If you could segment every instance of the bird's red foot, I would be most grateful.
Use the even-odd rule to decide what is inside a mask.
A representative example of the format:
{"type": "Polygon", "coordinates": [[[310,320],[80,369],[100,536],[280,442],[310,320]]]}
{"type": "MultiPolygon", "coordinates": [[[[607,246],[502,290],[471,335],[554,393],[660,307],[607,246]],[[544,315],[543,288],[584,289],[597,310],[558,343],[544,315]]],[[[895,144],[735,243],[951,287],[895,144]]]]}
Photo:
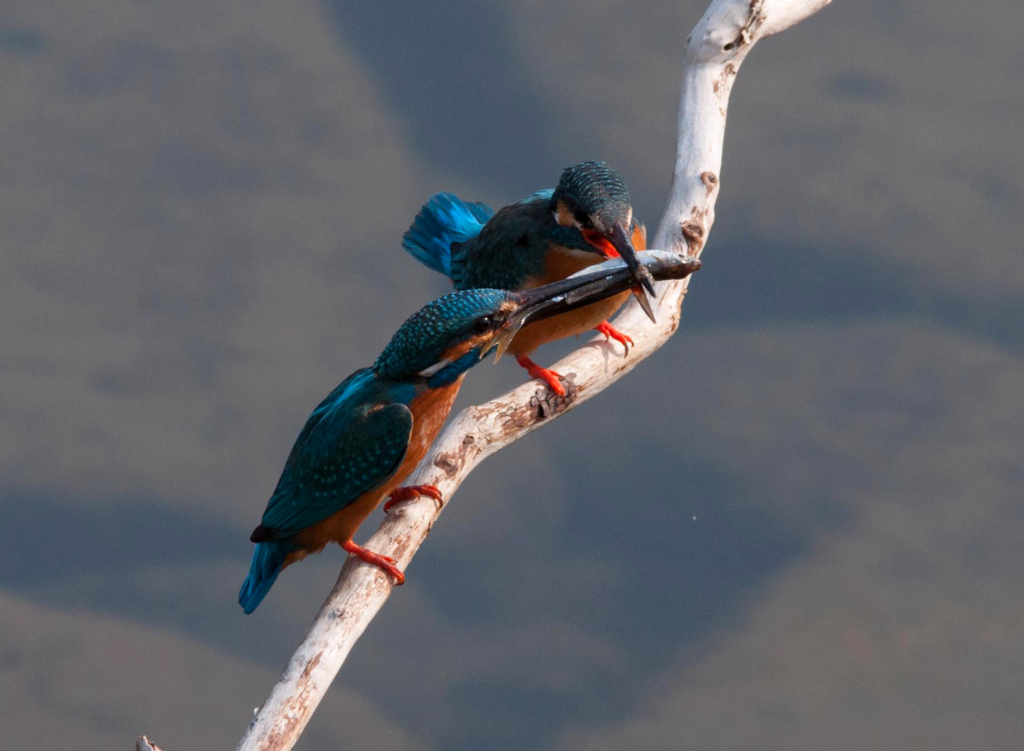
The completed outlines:
{"type": "Polygon", "coordinates": [[[395,566],[396,560],[391,557],[372,552],[356,544],[351,539],[342,543],[342,548],[347,552],[352,554],[366,562],[379,567],[394,578],[396,586],[401,586],[405,581],[404,573],[395,566]]]}
{"type": "Polygon", "coordinates": [[[625,349],[625,354],[628,354],[629,347],[634,344],[633,340],[627,335],[617,330],[606,321],[604,321],[593,330],[605,335],[606,340],[613,339],[622,344],[625,349]]]}
{"type": "Polygon", "coordinates": [[[432,498],[436,503],[439,510],[443,505],[443,496],[437,487],[432,485],[415,485],[395,488],[391,493],[389,499],[385,503],[383,507],[384,514],[388,512],[395,504],[417,498],[421,496],[427,496],[432,498]]]}
{"type": "Polygon", "coordinates": [[[544,381],[550,390],[558,396],[565,396],[566,392],[559,380],[563,377],[555,371],[539,366],[526,355],[520,354],[515,356],[517,362],[521,367],[525,368],[530,376],[544,381]]]}

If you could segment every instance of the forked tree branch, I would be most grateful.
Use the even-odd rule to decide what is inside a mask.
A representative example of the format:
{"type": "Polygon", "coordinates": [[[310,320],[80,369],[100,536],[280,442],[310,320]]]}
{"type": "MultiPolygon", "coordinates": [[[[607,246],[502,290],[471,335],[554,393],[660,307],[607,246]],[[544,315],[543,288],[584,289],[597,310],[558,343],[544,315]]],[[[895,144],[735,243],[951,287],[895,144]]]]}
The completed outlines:
{"type": "MultiPolygon", "coordinates": [[[[651,246],[699,257],[714,221],[714,207],[719,192],[723,142],[729,96],[738,68],[756,41],[793,26],[827,5],[832,0],[714,0],[687,39],[684,58],[676,160],[669,200],[651,246]]],[[[406,485],[431,484],[438,487],[448,502],[464,479],[482,460],[605,389],[663,345],[678,328],[681,305],[690,279],[660,283],[655,308],[659,323],[652,325],[634,302],[614,322],[636,342],[627,355],[596,338],[552,367],[574,380],[568,399],[554,399],[535,382],[527,383],[490,402],[463,410],[440,436],[406,485]]],[[[380,569],[350,558],[304,639],[238,746],[238,751],[285,751],[292,748],[353,646],[393,590],[390,579],[380,569]]],[[[395,558],[404,571],[441,512],[431,499],[402,504],[387,517],[365,546],[395,558]]]]}

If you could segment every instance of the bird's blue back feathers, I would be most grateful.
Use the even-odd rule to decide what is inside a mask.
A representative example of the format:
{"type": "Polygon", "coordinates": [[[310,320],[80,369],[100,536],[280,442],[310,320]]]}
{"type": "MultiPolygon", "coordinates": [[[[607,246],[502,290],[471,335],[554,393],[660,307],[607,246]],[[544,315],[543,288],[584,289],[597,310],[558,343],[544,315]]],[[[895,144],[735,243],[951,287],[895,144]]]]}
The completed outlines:
{"type": "Polygon", "coordinates": [[[240,590],[238,600],[245,614],[251,614],[261,602],[275,581],[282,568],[289,553],[295,550],[295,545],[287,541],[269,541],[256,544],[249,573],[240,590]]]}
{"type": "Polygon", "coordinates": [[[424,265],[451,278],[452,244],[465,242],[476,236],[495,212],[483,203],[468,203],[449,193],[437,193],[421,209],[410,228],[403,237],[402,247],[424,265]]]}
{"type": "Polygon", "coordinates": [[[549,201],[553,196],[555,189],[547,188],[549,189],[543,189],[536,191],[526,198],[518,203],[524,203],[536,200],[549,201]]]}

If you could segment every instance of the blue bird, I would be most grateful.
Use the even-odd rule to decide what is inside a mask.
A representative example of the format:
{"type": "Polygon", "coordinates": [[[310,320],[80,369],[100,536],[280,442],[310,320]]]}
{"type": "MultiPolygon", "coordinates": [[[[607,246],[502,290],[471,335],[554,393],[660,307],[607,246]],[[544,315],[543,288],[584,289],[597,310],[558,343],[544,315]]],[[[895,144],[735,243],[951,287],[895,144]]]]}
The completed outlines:
{"type": "MultiPolygon", "coordinates": [[[[495,211],[482,203],[467,203],[449,193],[437,193],[424,205],[403,238],[403,248],[426,266],[450,278],[456,289],[493,288],[524,290],[562,279],[584,268],[612,257],[623,257],[638,282],[654,294],[649,274],[636,261],[635,250],[647,247],[644,227],[634,220],[629,191],[619,174],[604,162],[586,161],[565,169],[556,189],[539,191],[520,202],[495,211]]],[[[627,351],[632,339],[616,330],[606,321],[624,303],[627,291],[573,312],[526,326],[508,348],[532,377],[543,379],[556,394],[565,395],[557,373],[537,365],[528,355],[540,344],[595,329],[622,343],[627,351]]],[[[632,290],[653,321],[653,313],[639,285],[632,290]]]]}
{"type": "MultiPolygon", "coordinates": [[[[250,537],[256,544],[249,573],[237,598],[246,613],[251,613],[265,596],[283,568],[335,541],[351,554],[383,569],[400,585],[405,579],[392,558],[367,550],[351,540],[363,520],[390,494],[385,511],[395,502],[422,494],[442,500],[436,486],[399,486],[426,453],[448,415],[466,372],[493,350],[500,356],[527,321],[556,316],[626,290],[636,282],[632,272],[622,267],[613,273],[597,271],[521,292],[493,289],[476,289],[451,293],[425,306],[403,324],[371,367],[358,370],[339,384],[313,411],[295,442],[260,523],[250,537]]],[[[676,259],[664,275],[693,271],[699,264],[693,259],[688,265],[676,259]]]]}

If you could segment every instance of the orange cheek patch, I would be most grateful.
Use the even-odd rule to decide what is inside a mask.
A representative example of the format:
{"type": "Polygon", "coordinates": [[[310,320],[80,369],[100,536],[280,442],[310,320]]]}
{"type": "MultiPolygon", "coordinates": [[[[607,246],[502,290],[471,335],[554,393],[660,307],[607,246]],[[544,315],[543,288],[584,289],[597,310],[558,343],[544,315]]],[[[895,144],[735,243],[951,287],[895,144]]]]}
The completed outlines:
{"type": "Polygon", "coordinates": [[[612,244],[604,235],[597,231],[592,229],[583,229],[581,232],[586,240],[593,246],[604,254],[606,258],[618,258],[619,254],[612,244]]]}
{"type": "Polygon", "coordinates": [[[447,360],[454,361],[458,359],[476,346],[482,344],[483,337],[473,337],[451,347],[443,353],[442,358],[447,360]]]}
{"type": "Polygon", "coordinates": [[[638,251],[642,251],[647,249],[646,240],[646,231],[645,226],[641,223],[637,223],[634,227],[631,234],[631,241],[635,250],[638,251]]]}

